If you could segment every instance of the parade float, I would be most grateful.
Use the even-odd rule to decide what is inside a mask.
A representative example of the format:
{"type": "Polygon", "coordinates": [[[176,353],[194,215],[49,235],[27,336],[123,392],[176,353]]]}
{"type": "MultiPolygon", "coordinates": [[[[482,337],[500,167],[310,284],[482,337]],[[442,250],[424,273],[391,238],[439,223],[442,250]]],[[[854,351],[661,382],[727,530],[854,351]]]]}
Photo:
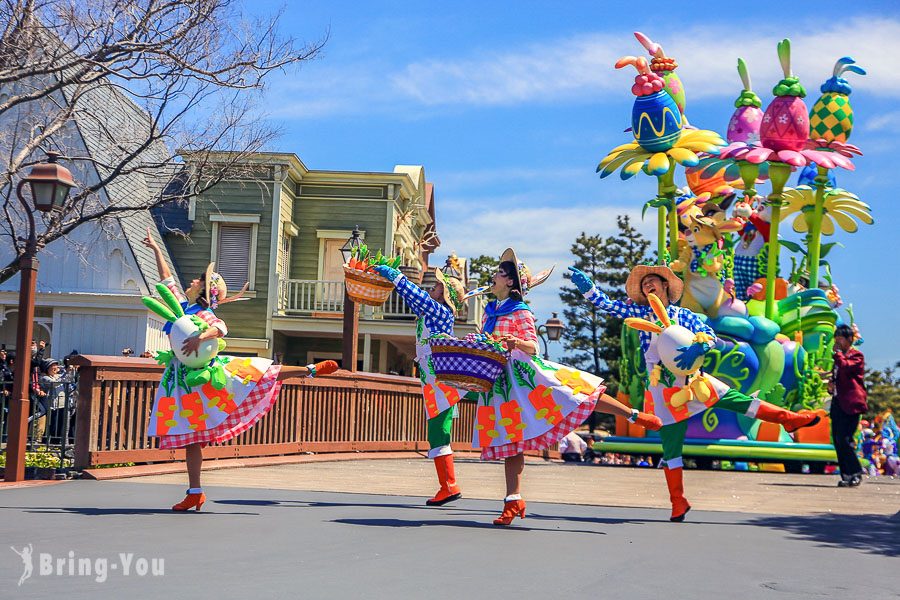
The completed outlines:
{"type": "MultiPolygon", "coordinates": [[[[832,337],[837,322],[852,320],[852,309],[838,313],[843,303],[827,258],[840,245],[822,240],[841,230],[850,234],[873,222],[869,206],[849,191],[835,186],[834,169],[854,170],[853,159],[862,151],[847,142],[854,122],[846,73],[865,74],[849,57],[839,58],[811,111],[804,101],[806,90],[791,69],[791,46],[787,38],[778,44],[777,53],[783,73],[767,108],[752,88],[747,64],[738,58],[738,71],[743,87],[728,125],[726,141],[714,132],[688,126],[685,114],[685,87],[674,73],[678,63],[645,35],[634,34],[653,59],[625,56],[614,67],[634,66],[639,72],[631,90],[635,97],[631,121],[634,140],[611,150],[596,168],[602,179],[618,171],[624,181],[640,173],[658,177],[658,194],[643,207],[657,209],[656,262],[669,265],[686,283],[681,305],[699,314],[717,332],[716,346],[706,354],[703,371],[736,389],[788,409],[820,411],[821,424],[790,435],[781,427],[712,407],[690,419],[684,455],[707,461],[714,458],[784,461],[790,466],[834,460],[827,413],[822,409],[829,397],[822,375],[831,371],[832,337]],[[781,225],[789,223],[798,240],[785,239],[781,225]],[[678,188],[676,168],[683,167],[687,186],[678,188]],[[787,185],[793,174],[799,177],[794,188],[787,185]],[[766,195],[756,187],[771,187],[766,195]]],[[[619,399],[641,410],[647,373],[636,330],[622,327],[619,399]]],[[[659,454],[658,437],[620,419],[615,435],[602,443],[602,451],[659,454]]]]}

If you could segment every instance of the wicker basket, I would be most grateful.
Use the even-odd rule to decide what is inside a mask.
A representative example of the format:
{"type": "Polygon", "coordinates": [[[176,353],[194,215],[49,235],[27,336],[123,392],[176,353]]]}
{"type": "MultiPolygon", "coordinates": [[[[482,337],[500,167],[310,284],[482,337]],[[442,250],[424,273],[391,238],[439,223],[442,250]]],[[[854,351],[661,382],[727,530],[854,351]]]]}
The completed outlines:
{"type": "Polygon", "coordinates": [[[357,303],[372,306],[381,306],[387,301],[394,289],[393,283],[376,274],[353,269],[345,264],[344,269],[346,290],[351,300],[357,303]]]}
{"type": "Polygon", "coordinates": [[[491,344],[450,338],[437,338],[429,340],[432,353],[432,358],[437,380],[461,389],[478,392],[489,392],[493,387],[495,381],[508,362],[509,352],[498,352],[491,344]]]}

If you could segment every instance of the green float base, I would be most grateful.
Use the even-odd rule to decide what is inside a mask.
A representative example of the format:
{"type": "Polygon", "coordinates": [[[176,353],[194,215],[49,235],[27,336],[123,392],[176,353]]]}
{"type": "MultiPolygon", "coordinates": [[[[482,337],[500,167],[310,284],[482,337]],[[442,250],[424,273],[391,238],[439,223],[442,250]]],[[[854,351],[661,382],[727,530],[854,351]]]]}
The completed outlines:
{"type": "MultiPolygon", "coordinates": [[[[685,439],[683,455],[727,459],[739,459],[763,461],[790,461],[837,462],[833,446],[829,444],[815,444],[763,442],[723,439],[718,440],[698,439],[685,439]]],[[[662,444],[644,438],[610,436],[594,444],[594,450],[598,452],[612,452],[626,454],[639,454],[662,455],[662,444]]]]}

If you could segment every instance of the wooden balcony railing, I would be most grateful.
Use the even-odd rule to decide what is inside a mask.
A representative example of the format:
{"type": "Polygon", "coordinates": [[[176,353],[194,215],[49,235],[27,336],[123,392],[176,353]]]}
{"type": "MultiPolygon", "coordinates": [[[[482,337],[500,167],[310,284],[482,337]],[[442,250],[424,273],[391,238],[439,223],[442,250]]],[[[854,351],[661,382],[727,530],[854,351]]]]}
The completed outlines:
{"type": "MultiPolygon", "coordinates": [[[[344,281],[303,280],[297,279],[281,279],[279,283],[279,300],[277,310],[279,315],[289,316],[296,315],[300,316],[321,313],[339,313],[343,312],[344,288],[344,281]]],[[[360,319],[413,319],[415,315],[398,294],[393,293],[383,306],[365,310],[360,312],[360,319]]],[[[465,319],[467,323],[480,325],[485,301],[482,295],[470,299],[465,319]]]]}
{"type": "MultiPolygon", "coordinates": [[[[272,410],[252,428],[225,444],[205,448],[205,458],[227,458],[297,454],[309,452],[391,451],[410,450],[427,452],[425,413],[419,379],[378,374],[341,372],[327,377],[312,379],[291,379],[286,381],[272,410]]],[[[150,359],[85,355],[75,358],[80,369],[75,442],[75,467],[84,468],[105,464],[131,462],[138,463],[183,460],[183,450],[159,450],[156,438],[147,438],[146,431],[156,387],[163,370],[150,359]]],[[[476,407],[474,403],[462,401],[459,416],[454,424],[453,445],[459,450],[471,449],[471,436],[476,407]]]]}

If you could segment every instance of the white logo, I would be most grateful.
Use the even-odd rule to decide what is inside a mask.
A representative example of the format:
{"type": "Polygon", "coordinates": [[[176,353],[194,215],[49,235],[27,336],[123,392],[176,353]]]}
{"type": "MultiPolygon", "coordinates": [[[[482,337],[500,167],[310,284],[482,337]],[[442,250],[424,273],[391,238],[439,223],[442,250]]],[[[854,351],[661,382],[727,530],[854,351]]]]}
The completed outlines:
{"type": "MultiPolygon", "coordinates": [[[[96,583],[102,583],[107,580],[111,571],[119,573],[123,576],[134,576],[143,577],[149,575],[155,577],[164,575],[165,565],[163,558],[153,558],[135,557],[134,553],[119,553],[115,559],[109,559],[105,557],[92,558],[86,557],[76,557],[75,552],[71,550],[64,557],[55,557],[51,554],[42,552],[38,556],[38,576],[44,577],[49,576],[92,577],[96,583]]],[[[34,552],[33,545],[29,543],[21,551],[12,546],[9,547],[23,560],[23,572],[18,582],[19,587],[34,574],[34,552]]]]}
{"type": "Polygon", "coordinates": [[[23,572],[18,582],[18,586],[21,586],[24,582],[32,576],[33,568],[33,561],[32,559],[33,547],[30,543],[20,551],[14,547],[10,546],[11,549],[22,558],[23,564],[23,572]]]}

